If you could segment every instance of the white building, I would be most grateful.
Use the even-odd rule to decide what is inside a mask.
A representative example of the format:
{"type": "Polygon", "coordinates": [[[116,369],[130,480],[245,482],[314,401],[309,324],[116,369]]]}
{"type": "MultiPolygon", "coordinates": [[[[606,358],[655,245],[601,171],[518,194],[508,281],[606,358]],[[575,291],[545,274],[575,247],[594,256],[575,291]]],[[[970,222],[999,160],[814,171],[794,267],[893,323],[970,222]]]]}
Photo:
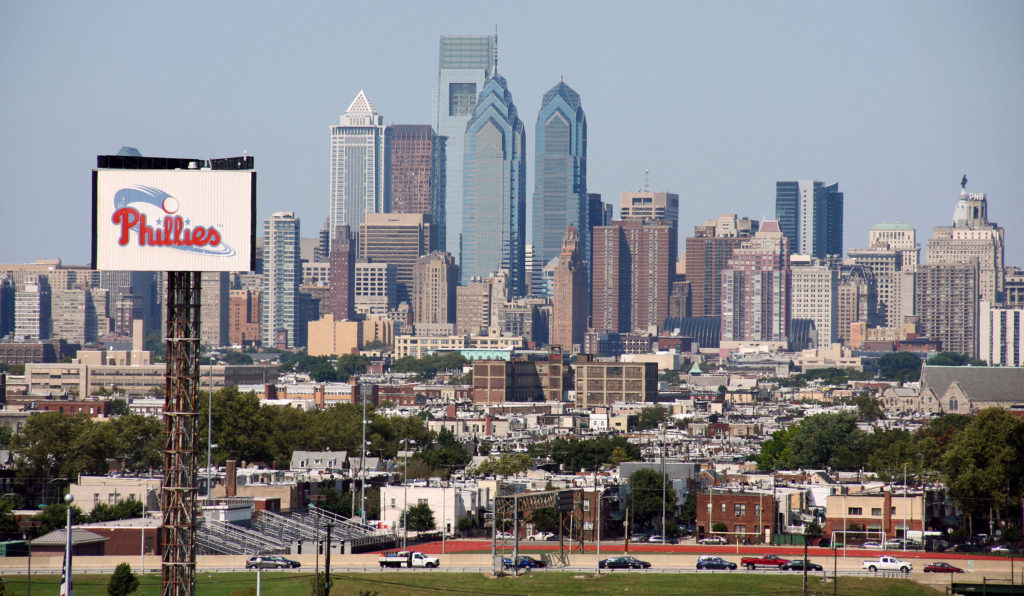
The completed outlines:
{"type": "Polygon", "coordinates": [[[817,333],[817,347],[826,347],[838,341],[838,288],[839,272],[837,267],[832,267],[820,261],[804,255],[792,255],[791,260],[791,318],[813,320],[817,333]]]}
{"type": "Polygon", "coordinates": [[[387,485],[380,489],[380,502],[381,519],[390,529],[401,532],[401,517],[404,510],[425,502],[431,508],[435,522],[435,531],[445,530],[449,535],[453,533],[459,520],[468,516],[475,518],[479,509],[487,507],[487,503],[493,498],[490,489],[469,483],[458,485],[445,483],[432,479],[429,484],[422,482],[405,485],[387,485]]]}
{"type": "Polygon", "coordinates": [[[305,325],[298,325],[298,307],[301,278],[300,245],[300,222],[293,212],[277,212],[264,220],[263,239],[263,290],[261,296],[261,333],[263,346],[290,349],[305,344],[305,325]]]}
{"type": "Polygon", "coordinates": [[[382,117],[375,109],[361,90],[340,119],[340,123],[331,125],[330,204],[330,217],[329,230],[332,243],[339,225],[348,225],[351,230],[358,230],[367,213],[385,213],[390,209],[385,203],[385,155],[384,150],[385,126],[382,117]]]}
{"type": "Polygon", "coordinates": [[[1006,308],[994,306],[990,301],[981,300],[979,311],[979,359],[984,360],[991,366],[1006,366],[1019,367],[1024,366],[1024,342],[1022,342],[1022,319],[1024,319],[1024,307],[1006,308]]]}
{"type": "Polygon", "coordinates": [[[869,247],[887,250],[895,250],[901,253],[901,260],[903,269],[911,269],[919,263],[919,256],[920,248],[916,240],[916,230],[907,223],[887,223],[883,222],[875,225],[869,231],[869,247]]]}
{"type": "Polygon", "coordinates": [[[14,310],[15,318],[14,339],[24,341],[35,341],[49,338],[51,318],[50,307],[50,290],[44,277],[33,283],[27,283],[17,289],[15,295],[15,306],[14,310]]]}

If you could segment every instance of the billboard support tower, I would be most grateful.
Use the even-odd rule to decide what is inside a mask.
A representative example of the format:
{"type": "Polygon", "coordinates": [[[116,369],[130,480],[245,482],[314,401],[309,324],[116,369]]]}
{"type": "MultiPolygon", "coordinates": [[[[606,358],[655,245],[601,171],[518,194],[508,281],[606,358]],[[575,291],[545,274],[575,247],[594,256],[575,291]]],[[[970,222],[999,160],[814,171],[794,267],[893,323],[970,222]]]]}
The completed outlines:
{"type": "Polygon", "coordinates": [[[195,593],[197,464],[200,333],[200,304],[201,274],[196,272],[173,271],[168,273],[167,296],[167,342],[166,393],[164,409],[164,476],[162,496],[162,593],[166,596],[191,595],[195,593]]]}

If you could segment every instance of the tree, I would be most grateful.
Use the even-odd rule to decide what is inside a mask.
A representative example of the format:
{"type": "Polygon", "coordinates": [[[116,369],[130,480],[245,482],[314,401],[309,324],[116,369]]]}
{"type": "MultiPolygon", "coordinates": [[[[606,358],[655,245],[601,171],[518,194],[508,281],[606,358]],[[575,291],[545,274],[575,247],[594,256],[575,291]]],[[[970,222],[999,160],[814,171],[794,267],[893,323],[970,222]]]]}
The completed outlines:
{"type": "Polygon", "coordinates": [[[420,503],[408,508],[407,512],[403,512],[402,517],[402,524],[410,530],[420,532],[430,531],[435,529],[435,522],[432,510],[427,503],[420,503]],[[407,517],[408,523],[405,522],[407,517]]]}
{"type": "Polygon", "coordinates": [[[469,452],[455,437],[454,433],[446,428],[442,428],[429,448],[419,451],[412,459],[418,459],[437,470],[442,470],[445,476],[449,474],[452,469],[466,466],[472,458],[469,452]]]}
{"type": "Polygon", "coordinates": [[[728,526],[724,523],[719,521],[713,523],[711,528],[711,532],[716,533],[723,533],[728,532],[728,526]]]}
{"type": "Polygon", "coordinates": [[[829,467],[835,469],[848,470],[860,468],[862,462],[862,444],[864,433],[857,428],[857,416],[848,412],[839,413],[823,413],[804,418],[800,423],[790,445],[791,453],[786,466],[812,469],[829,467]]]}
{"type": "Polygon", "coordinates": [[[986,366],[987,362],[963,354],[952,352],[942,352],[926,360],[928,365],[937,366],[986,366]]]}
{"type": "Polygon", "coordinates": [[[1024,478],[1024,423],[998,406],[980,411],[962,432],[953,437],[942,459],[942,469],[950,495],[954,497],[965,511],[972,515],[991,507],[998,511],[1005,510],[1009,500],[1018,504],[1024,478]]]}
{"type": "Polygon", "coordinates": [[[504,453],[496,458],[490,457],[482,462],[477,467],[467,470],[467,475],[478,476],[490,476],[505,477],[514,476],[520,473],[530,470],[532,467],[532,460],[528,455],[519,453],[504,453]]]}
{"type": "Polygon", "coordinates": [[[128,519],[141,517],[143,509],[143,505],[142,501],[133,499],[126,499],[120,501],[113,505],[109,505],[105,503],[96,503],[93,509],[87,517],[88,523],[128,519]]]}
{"type": "Polygon", "coordinates": [[[669,370],[662,374],[659,380],[671,384],[676,384],[680,383],[680,377],[678,371],[674,370],[669,370]]]}
{"type": "Polygon", "coordinates": [[[648,468],[638,470],[631,474],[628,481],[629,489],[628,506],[633,513],[635,519],[642,525],[655,526],[655,520],[660,520],[663,509],[668,517],[673,517],[676,504],[676,497],[675,492],[666,476],[657,471],[648,468]]]}
{"type": "Polygon", "coordinates": [[[684,523],[689,525],[695,523],[697,510],[696,512],[697,505],[696,492],[692,491],[689,491],[679,514],[679,519],[684,523]]]}
{"type": "Polygon", "coordinates": [[[139,586],[139,580],[132,572],[130,565],[126,562],[122,562],[116,567],[115,571],[111,577],[107,589],[107,593],[111,596],[126,596],[136,591],[139,586]]]}
{"type": "Polygon", "coordinates": [[[48,482],[55,479],[62,479],[66,482],[76,479],[81,474],[105,474],[108,468],[106,460],[117,455],[118,444],[113,427],[108,424],[94,424],[87,414],[70,415],[57,412],[45,412],[28,417],[24,427],[11,439],[11,449],[15,454],[15,472],[23,482],[34,483],[45,488],[48,482]]]}
{"type": "Polygon", "coordinates": [[[762,443],[760,454],[758,458],[758,470],[767,471],[781,469],[788,467],[788,463],[792,456],[792,441],[798,430],[798,425],[794,424],[786,428],[773,432],[770,438],[762,443]]]}
{"type": "Polygon", "coordinates": [[[873,421],[886,418],[885,417],[880,400],[871,397],[866,394],[859,394],[852,399],[858,408],[858,416],[860,420],[873,421]]]}
{"type": "Polygon", "coordinates": [[[230,350],[225,352],[220,355],[220,360],[229,365],[249,365],[253,364],[253,358],[247,353],[230,350]]]}
{"type": "Polygon", "coordinates": [[[459,519],[456,526],[459,531],[464,533],[471,531],[474,527],[474,520],[468,515],[459,519]]]}
{"type": "Polygon", "coordinates": [[[363,351],[377,351],[385,349],[388,346],[383,341],[379,340],[374,340],[364,343],[361,349],[363,351]]]}
{"type": "Polygon", "coordinates": [[[884,379],[902,383],[920,380],[921,360],[916,354],[909,352],[894,352],[883,355],[879,360],[879,376],[884,379]]]}
{"type": "Polygon", "coordinates": [[[643,407],[640,413],[636,425],[636,430],[645,430],[655,428],[664,421],[668,413],[666,409],[662,406],[643,407]]]}
{"type": "Polygon", "coordinates": [[[534,509],[531,518],[535,532],[545,532],[558,533],[559,513],[552,507],[534,509]]]}
{"type": "Polygon", "coordinates": [[[109,414],[112,416],[122,416],[130,413],[129,406],[127,400],[123,398],[118,398],[110,401],[109,414]]]}
{"type": "Polygon", "coordinates": [[[602,465],[623,461],[640,461],[640,448],[622,436],[602,436],[591,439],[573,439],[558,438],[547,442],[531,444],[528,448],[528,453],[534,458],[549,457],[568,470],[592,470],[602,465]],[[616,447],[622,448],[616,452],[616,447]]]}
{"type": "Polygon", "coordinates": [[[0,425],[0,449],[7,449],[13,436],[11,428],[5,425],[0,425]]]}
{"type": "MultiPolygon", "coordinates": [[[[213,461],[221,466],[228,459],[250,462],[270,462],[270,451],[268,444],[268,407],[262,406],[253,392],[242,394],[235,386],[222,388],[213,394],[213,442],[217,446],[212,452],[213,461]]],[[[208,400],[202,398],[200,402],[199,432],[201,452],[206,449],[208,400]]]]}
{"type": "Polygon", "coordinates": [[[337,380],[343,382],[347,382],[351,376],[365,372],[370,363],[369,358],[363,355],[345,354],[338,359],[337,368],[337,380]]]}
{"type": "Polygon", "coordinates": [[[109,422],[117,438],[118,443],[117,454],[122,460],[125,468],[136,473],[162,468],[164,443],[163,425],[160,419],[153,417],[130,413],[109,422]]]}
{"type": "MultiPolygon", "coordinates": [[[[67,513],[68,507],[63,501],[46,506],[42,511],[33,516],[32,519],[37,525],[31,530],[36,536],[40,536],[56,530],[66,528],[67,522],[67,513]]],[[[79,524],[85,522],[86,518],[81,509],[76,505],[71,505],[71,517],[72,525],[79,524]]]]}

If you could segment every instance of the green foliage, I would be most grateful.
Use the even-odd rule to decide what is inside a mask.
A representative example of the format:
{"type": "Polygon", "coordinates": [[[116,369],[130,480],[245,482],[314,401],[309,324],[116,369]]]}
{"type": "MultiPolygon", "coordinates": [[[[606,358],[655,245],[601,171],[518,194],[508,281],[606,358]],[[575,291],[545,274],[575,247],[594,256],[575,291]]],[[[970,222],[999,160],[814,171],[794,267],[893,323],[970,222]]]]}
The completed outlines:
{"type": "Polygon", "coordinates": [[[369,358],[362,355],[346,354],[341,356],[338,360],[336,372],[338,381],[346,382],[354,375],[360,374],[365,372],[370,362],[369,358]]]}
{"type": "Polygon", "coordinates": [[[442,476],[447,477],[453,469],[465,467],[471,461],[471,455],[466,447],[457,440],[451,430],[444,428],[436,435],[435,439],[429,447],[418,452],[413,459],[421,461],[442,476]]]}
{"type": "Polygon", "coordinates": [[[334,585],[335,581],[328,573],[317,571],[311,581],[311,594],[314,596],[323,596],[327,594],[334,585]]]}
{"type": "Polygon", "coordinates": [[[724,523],[719,521],[713,523],[711,528],[711,532],[716,532],[721,533],[728,532],[728,526],[724,523]]]}
{"type": "Polygon", "coordinates": [[[592,470],[602,465],[618,463],[622,461],[640,461],[640,448],[621,436],[602,436],[590,439],[559,438],[546,442],[533,444],[528,447],[528,454],[533,458],[547,456],[568,470],[592,470]]]}
{"type": "Polygon", "coordinates": [[[671,384],[676,384],[680,383],[680,377],[678,371],[674,370],[669,370],[660,376],[660,381],[662,381],[671,384]]]}
{"type": "Polygon", "coordinates": [[[63,478],[67,482],[76,479],[81,474],[102,474],[107,472],[106,459],[116,454],[118,441],[111,424],[94,424],[87,414],[81,413],[73,416],[57,412],[44,412],[29,417],[21,431],[14,435],[11,441],[11,448],[15,453],[15,467],[17,476],[24,481],[44,482],[48,479],[63,478]]]}
{"type": "Polygon", "coordinates": [[[126,596],[136,591],[139,586],[139,580],[132,572],[130,565],[125,562],[121,562],[116,568],[110,579],[107,589],[108,596],[126,596]]]}
{"type": "Polygon", "coordinates": [[[0,449],[7,449],[13,436],[13,432],[10,427],[0,424],[0,449]]]}
{"type": "Polygon", "coordinates": [[[763,470],[802,468],[816,469],[829,467],[843,470],[858,469],[862,461],[861,449],[865,434],[856,427],[858,417],[848,412],[832,414],[824,413],[805,418],[798,424],[774,433],[771,438],[763,443],[759,466],[763,470]]]}
{"type": "Polygon", "coordinates": [[[631,474],[628,481],[629,487],[629,495],[627,502],[634,520],[642,526],[653,527],[660,524],[663,507],[667,517],[673,517],[676,504],[676,497],[675,492],[666,476],[659,472],[652,469],[640,469],[631,474]]]}
{"type": "Polygon", "coordinates": [[[816,522],[812,521],[804,526],[803,534],[806,539],[810,539],[817,538],[822,536],[824,532],[823,528],[816,522]]]}
{"type": "Polygon", "coordinates": [[[219,359],[228,365],[249,365],[253,364],[253,360],[251,356],[243,352],[233,351],[227,351],[220,354],[219,359]]]}
{"type": "Polygon", "coordinates": [[[980,411],[962,431],[952,438],[942,458],[942,469],[950,494],[957,499],[963,509],[970,513],[983,511],[989,507],[999,510],[1005,509],[1009,498],[1015,503],[1019,503],[1024,475],[1024,422],[1001,408],[993,407],[980,411]]]}
{"type": "Polygon", "coordinates": [[[474,520],[469,516],[465,516],[467,517],[460,518],[457,523],[457,529],[461,532],[467,532],[471,531],[474,527],[474,520]]]}
{"type": "Polygon", "coordinates": [[[684,524],[692,524],[696,522],[697,506],[696,491],[689,491],[682,507],[680,511],[679,518],[684,524]]]}
{"type": "Polygon", "coordinates": [[[166,354],[166,343],[160,330],[153,330],[146,334],[144,340],[144,348],[152,353],[153,358],[162,361],[166,354]]]}
{"type": "Polygon", "coordinates": [[[420,532],[435,530],[435,522],[433,512],[427,503],[421,503],[408,508],[407,512],[403,512],[401,519],[402,524],[410,530],[420,532]]]}
{"type": "Polygon", "coordinates": [[[449,384],[454,385],[472,385],[473,381],[473,371],[471,370],[460,376],[454,376],[450,379],[449,384]]]}
{"type": "Polygon", "coordinates": [[[480,441],[477,445],[477,451],[480,456],[487,456],[491,453],[492,447],[492,442],[486,440],[480,441]]]}
{"type": "Polygon", "coordinates": [[[871,397],[865,394],[859,394],[853,398],[853,402],[858,406],[858,416],[859,420],[874,421],[886,418],[885,417],[880,400],[871,397]]]}
{"type": "Polygon", "coordinates": [[[109,505],[105,503],[95,503],[93,509],[87,517],[88,523],[111,521],[116,520],[137,518],[142,516],[143,506],[142,501],[131,499],[124,499],[113,505],[109,505]]]}
{"type": "Polygon", "coordinates": [[[433,378],[440,371],[460,370],[469,361],[458,352],[449,352],[444,354],[430,354],[420,358],[410,357],[404,357],[397,360],[392,367],[393,372],[399,373],[412,372],[426,379],[433,378]]]}
{"type": "Polygon", "coordinates": [[[13,515],[14,503],[5,499],[0,499],[0,540],[6,539],[6,537],[12,537],[17,536],[18,529],[18,525],[13,515]]]}
{"type": "Polygon", "coordinates": [[[0,363],[0,373],[7,373],[11,375],[15,375],[20,376],[25,374],[25,365],[18,363],[0,363]]]}
{"type": "MultiPolygon", "coordinates": [[[[68,507],[63,501],[46,506],[43,510],[36,514],[32,518],[38,525],[29,531],[35,537],[41,536],[53,531],[66,528],[67,524],[67,515],[68,507]]],[[[77,505],[71,504],[71,519],[72,525],[84,523],[88,519],[77,505]]]]}
{"type": "Polygon", "coordinates": [[[558,533],[559,517],[558,512],[552,507],[534,509],[531,518],[535,532],[547,532],[558,533]]]}
{"type": "Polygon", "coordinates": [[[109,414],[112,416],[122,416],[130,413],[128,402],[125,398],[118,398],[110,401],[109,410],[109,414]]]}
{"type": "Polygon", "coordinates": [[[952,352],[942,352],[926,360],[928,365],[939,366],[985,366],[988,364],[985,361],[970,357],[964,354],[952,352]]]}
{"type": "Polygon", "coordinates": [[[503,477],[514,476],[522,472],[529,471],[532,467],[532,460],[527,454],[515,453],[503,453],[498,458],[490,457],[475,467],[467,470],[467,475],[476,476],[492,476],[503,477]]]}
{"type": "Polygon", "coordinates": [[[879,360],[879,377],[886,380],[901,382],[910,382],[919,380],[921,369],[921,358],[912,352],[894,352],[883,355],[879,360]]]}
{"type": "Polygon", "coordinates": [[[640,413],[636,425],[636,430],[646,430],[656,428],[666,419],[668,412],[666,408],[662,406],[643,407],[640,413]]]}
{"type": "Polygon", "coordinates": [[[383,350],[388,347],[383,341],[378,340],[374,340],[369,342],[364,343],[361,349],[363,351],[378,351],[383,350]]]}
{"type": "Polygon", "coordinates": [[[161,468],[163,463],[162,459],[164,435],[162,422],[159,418],[130,413],[121,416],[108,423],[118,440],[118,451],[116,457],[122,460],[125,469],[137,473],[161,468]]]}

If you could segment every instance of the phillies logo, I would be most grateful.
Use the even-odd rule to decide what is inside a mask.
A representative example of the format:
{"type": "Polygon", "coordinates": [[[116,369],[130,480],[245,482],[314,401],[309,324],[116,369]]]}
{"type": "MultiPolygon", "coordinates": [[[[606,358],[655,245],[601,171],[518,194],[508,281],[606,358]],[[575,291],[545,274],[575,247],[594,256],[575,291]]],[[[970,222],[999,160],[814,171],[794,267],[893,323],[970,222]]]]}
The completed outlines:
{"type": "Polygon", "coordinates": [[[114,200],[115,209],[111,222],[120,226],[119,246],[126,246],[134,236],[140,246],[164,247],[212,256],[231,257],[236,252],[223,242],[221,234],[214,226],[193,226],[190,220],[178,215],[179,204],[176,198],[159,189],[146,186],[134,186],[121,189],[115,193],[114,200]],[[154,218],[155,226],[149,224],[150,217],[154,218]]]}

